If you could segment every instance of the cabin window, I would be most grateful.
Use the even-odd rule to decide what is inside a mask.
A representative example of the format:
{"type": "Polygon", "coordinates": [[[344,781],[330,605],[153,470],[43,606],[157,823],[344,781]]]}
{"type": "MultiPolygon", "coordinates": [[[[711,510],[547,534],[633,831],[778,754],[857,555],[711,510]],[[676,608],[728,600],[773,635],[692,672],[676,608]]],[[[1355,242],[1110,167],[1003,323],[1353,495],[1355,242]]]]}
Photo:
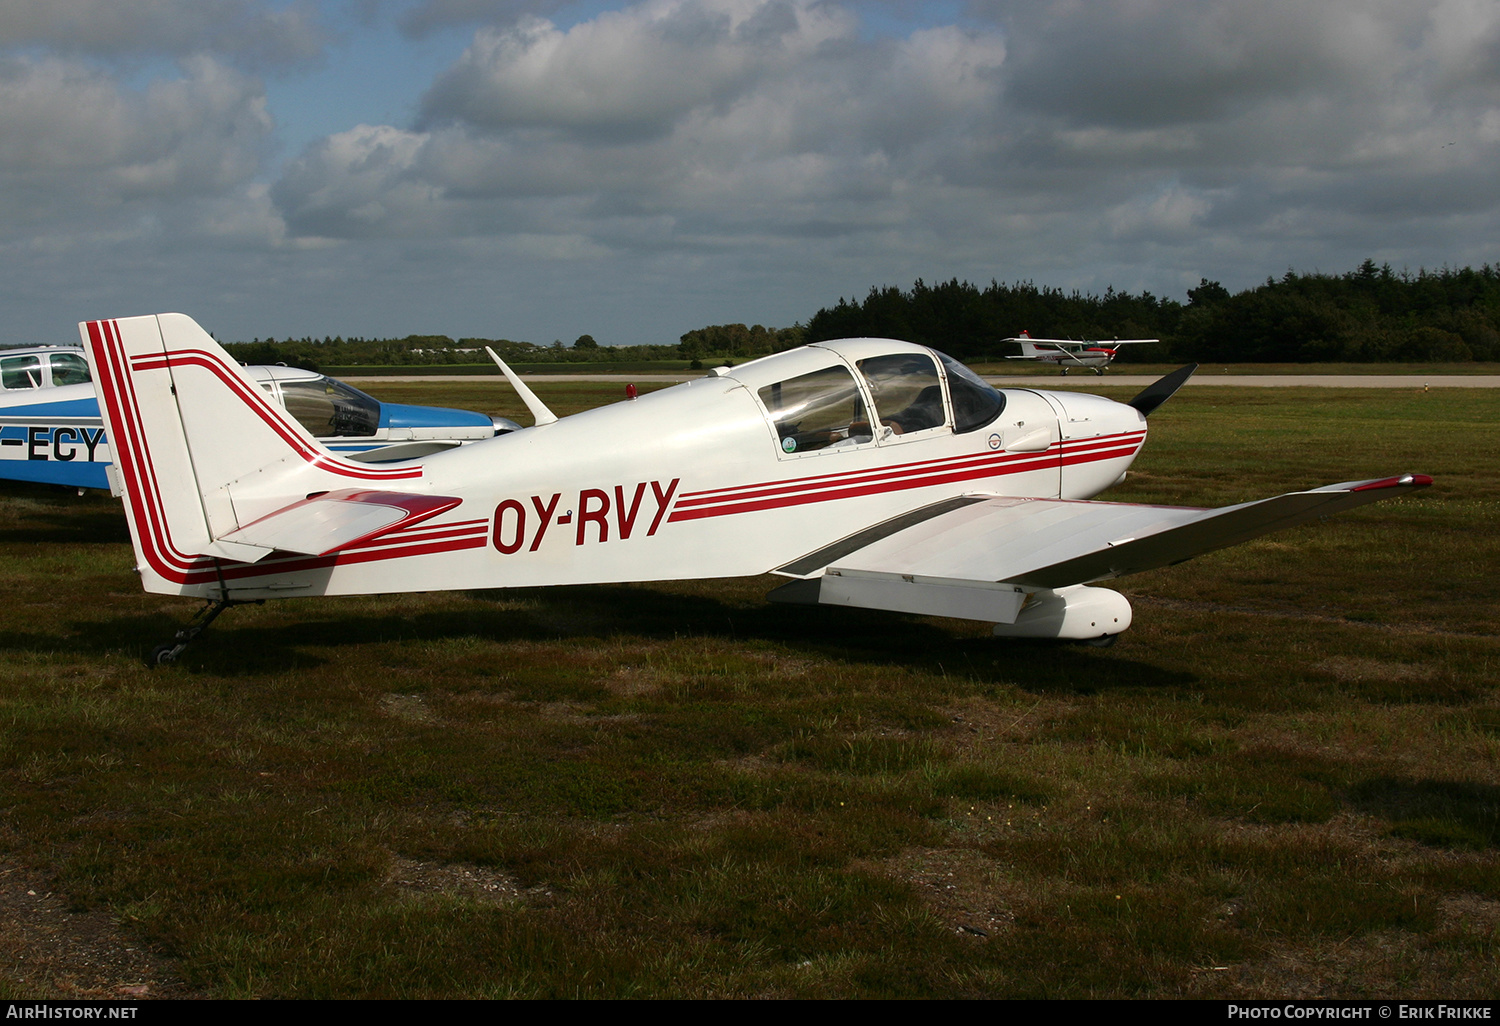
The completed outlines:
{"type": "Polygon", "coordinates": [[[343,383],[326,377],[318,380],[282,381],[281,386],[284,406],[315,438],[373,436],[379,427],[380,407],[378,401],[343,383]]]}
{"type": "Polygon", "coordinates": [[[86,359],[79,353],[54,353],[49,355],[49,360],[53,385],[62,386],[89,382],[91,378],[86,359]]]}
{"type": "Polygon", "coordinates": [[[880,424],[895,435],[909,434],[945,425],[947,419],[937,367],[930,357],[916,353],[898,353],[861,360],[856,363],[870,388],[880,424]]]}
{"type": "Polygon", "coordinates": [[[844,366],[833,366],[760,388],[758,395],[775,425],[781,450],[786,454],[795,455],[827,449],[848,447],[872,441],[873,437],[861,394],[851,373],[844,366]]]}
{"type": "Polygon", "coordinates": [[[956,434],[977,430],[989,424],[1001,413],[1005,405],[1005,396],[991,386],[972,370],[945,354],[937,353],[944,365],[947,375],[950,396],[954,413],[954,429],[956,434]]]}
{"type": "Polygon", "coordinates": [[[0,384],[6,389],[25,389],[42,387],[42,369],[39,356],[29,355],[0,359],[0,384]]]}

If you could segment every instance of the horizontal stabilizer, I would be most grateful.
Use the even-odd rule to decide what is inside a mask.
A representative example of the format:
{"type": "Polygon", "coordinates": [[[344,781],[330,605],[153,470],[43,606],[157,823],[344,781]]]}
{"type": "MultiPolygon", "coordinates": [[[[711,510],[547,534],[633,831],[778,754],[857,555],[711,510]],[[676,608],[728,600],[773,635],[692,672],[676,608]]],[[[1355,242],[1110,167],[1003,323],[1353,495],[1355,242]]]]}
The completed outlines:
{"type": "Polygon", "coordinates": [[[317,494],[282,508],[224,536],[220,543],[319,556],[350,547],[401,527],[410,526],[458,506],[462,500],[456,497],[387,491],[348,489],[317,494]]]}
{"type": "Polygon", "coordinates": [[[1429,485],[1432,479],[1421,474],[1340,484],[1217,509],[1202,509],[1080,501],[995,497],[972,503],[900,531],[830,561],[827,572],[863,578],[872,575],[912,575],[949,581],[1003,582],[1030,588],[1053,589],[1123,576],[1177,563],[1202,553],[1238,544],[1255,537],[1429,485]]]}

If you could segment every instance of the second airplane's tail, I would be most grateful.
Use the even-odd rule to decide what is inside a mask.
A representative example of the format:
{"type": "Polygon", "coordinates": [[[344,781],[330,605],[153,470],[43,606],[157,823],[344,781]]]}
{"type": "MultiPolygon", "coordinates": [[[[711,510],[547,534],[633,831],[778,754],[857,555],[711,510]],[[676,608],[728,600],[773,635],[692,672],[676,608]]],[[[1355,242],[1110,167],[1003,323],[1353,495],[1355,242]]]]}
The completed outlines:
{"type": "Polygon", "coordinates": [[[123,496],[143,583],[152,593],[202,593],[217,577],[221,560],[253,563],[279,548],[288,516],[318,521],[317,543],[331,550],[413,517],[434,515],[435,507],[419,494],[422,467],[380,467],[343,460],[324,450],[300,424],[241,372],[237,363],[192,319],[178,313],[80,323],[113,455],[112,484],[123,496]],[[316,499],[324,499],[321,518],[295,512],[316,499]]]}
{"type": "Polygon", "coordinates": [[[1021,345],[1021,355],[1007,357],[1011,359],[1034,359],[1045,351],[1032,341],[1028,331],[1023,330],[1019,336],[1002,340],[1006,342],[1015,342],[1021,345]]]}

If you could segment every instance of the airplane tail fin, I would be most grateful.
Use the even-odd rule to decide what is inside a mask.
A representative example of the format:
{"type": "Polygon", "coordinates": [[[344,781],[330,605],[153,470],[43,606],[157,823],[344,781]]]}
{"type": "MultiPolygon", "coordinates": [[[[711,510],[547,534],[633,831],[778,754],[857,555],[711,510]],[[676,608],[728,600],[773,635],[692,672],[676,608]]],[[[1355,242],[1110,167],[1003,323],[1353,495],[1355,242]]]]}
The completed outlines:
{"type": "Polygon", "coordinates": [[[1044,350],[1033,342],[1028,330],[1024,330],[1018,335],[1002,341],[1009,342],[1019,343],[1022,351],[1020,356],[1009,357],[1015,359],[1033,359],[1044,350]]]}
{"type": "Polygon", "coordinates": [[[115,463],[113,471],[123,495],[140,571],[148,592],[201,594],[219,560],[255,562],[273,549],[232,539],[234,532],[301,499],[350,487],[399,489],[423,476],[421,467],[378,467],[333,457],[295,420],[240,371],[239,365],[192,319],[179,313],[80,323],[115,463]]]}

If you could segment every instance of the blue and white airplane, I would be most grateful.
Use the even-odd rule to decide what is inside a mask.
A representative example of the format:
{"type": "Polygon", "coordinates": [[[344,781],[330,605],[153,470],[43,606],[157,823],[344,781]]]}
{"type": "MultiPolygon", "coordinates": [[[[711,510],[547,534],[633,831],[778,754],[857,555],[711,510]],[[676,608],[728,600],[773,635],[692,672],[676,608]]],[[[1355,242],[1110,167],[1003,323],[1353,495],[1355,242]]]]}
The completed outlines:
{"type": "MultiPolygon", "coordinates": [[[[0,478],[81,488],[111,489],[108,471],[113,459],[86,359],[79,347],[37,347],[0,351],[0,478]]],[[[515,430],[519,425],[509,420],[465,410],[381,402],[346,384],[311,371],[283,366],[247,366],[243,371],[308,431],[323,447],[345,458],[366,463],[418,458],[466,443],[515,430]]]]}

